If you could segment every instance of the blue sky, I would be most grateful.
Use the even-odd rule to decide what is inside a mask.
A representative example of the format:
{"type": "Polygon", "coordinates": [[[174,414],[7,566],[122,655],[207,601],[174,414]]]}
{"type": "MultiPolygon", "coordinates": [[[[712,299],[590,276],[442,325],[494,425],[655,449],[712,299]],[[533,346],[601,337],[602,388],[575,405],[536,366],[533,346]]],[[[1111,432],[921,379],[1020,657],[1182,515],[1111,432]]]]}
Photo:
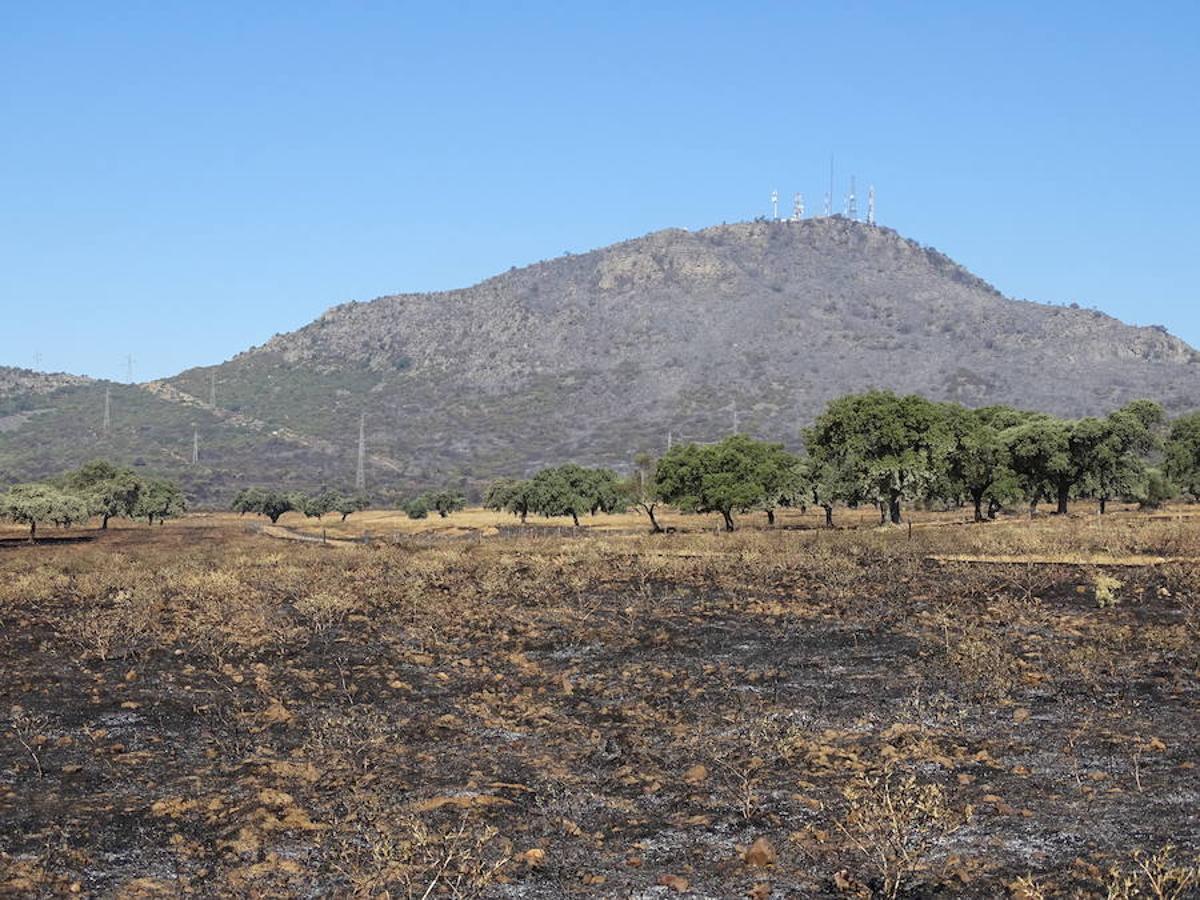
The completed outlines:
{"type": "Polygon", "coordinates": [[[765,214],[771,188],[819,207],[834,152],[841,195],[851,173],[878,188],[880,222],[946,252],[1011,296],[1093,306],[1138,324],[1160,324],[1200,346],[1197,162],[1200,158],[1200,6],[1194,3],[571,3],[140,3],[0,3],[0,362],[124,379],[127,353],[138,381],[221,360],[310,320],[335,303],[396,292],[462,287],[505,269],[670,226],[698,227],[765,214]]]}

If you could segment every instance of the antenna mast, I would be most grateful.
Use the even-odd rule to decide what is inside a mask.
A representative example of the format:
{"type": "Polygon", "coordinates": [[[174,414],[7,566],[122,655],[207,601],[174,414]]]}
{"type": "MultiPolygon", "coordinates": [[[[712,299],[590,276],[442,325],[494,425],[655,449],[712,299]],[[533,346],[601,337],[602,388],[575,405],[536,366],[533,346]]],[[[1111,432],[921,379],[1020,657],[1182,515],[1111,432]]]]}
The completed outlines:
{"type": "Polygon", "coordinates": [[[868,201],[867,224],[874,226],[876,222],[875,203],[875,190],[873,185],[870,185],[868,192],[868,201]]]}
{"type": "Polygon", "coordinates": [[[361,491],[365,489],[365,412],[360,415],[360,423],[358,445],[357,465],[355,482],[355,486],[357,490],[361,491]]]}
{"type": "Polygon", "coordinates": [[[778,191],[773,189],[771,193],[772,213],[773,220],[778,221],[779,217],[778,212],[778,191]]]}
{"type": "Polygon", "coordinates": [[[834,193],[834,157],[831,153],[830,161],[829,188],[825,198],[825,214],[827,217],[832,215],[832,205],[834,193]]]}
{"type": "Polygon", "coordinates": [[[852,220],[857,220],[857,213],[855,187],[855,179],[852,174],[850,181],[850,190],[847,199],[847,204],[846,209],[848,218],[852,220]]]}
{"type": "Polygon", "coordinates": [[[804,205],[803,194],[797,192],[794,197],[793,212],[793,221],[799,221],[803,218],[804,212],[804,205]]]}
{"type": "Polygon", "coordinates": [[[132,354],[128,354],[126,358],[126,364],[127,382],[131,384],[133,383],[133,364],[134,360],[132,354]]]}

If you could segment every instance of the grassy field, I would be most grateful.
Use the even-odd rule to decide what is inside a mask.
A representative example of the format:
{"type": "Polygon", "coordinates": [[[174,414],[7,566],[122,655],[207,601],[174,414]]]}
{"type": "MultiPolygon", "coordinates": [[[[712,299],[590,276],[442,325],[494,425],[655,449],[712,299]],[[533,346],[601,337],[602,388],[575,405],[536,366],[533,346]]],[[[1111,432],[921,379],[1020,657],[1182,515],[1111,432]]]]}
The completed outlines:
{"type": "Polygon", "coordinates": [[[0,894],[125,896],[618,897],[1195,897],[1200,889],[1200,519],[1185,506],[1152,516],[1128,511],[971,524],[955,513],[918,513],[913,528],[876,528],[872,511],[839,512],[840,530],[821,529],[819,515],[784,511],[774,529],[750,515],[736,534],[719,534],[716,520],[664,514],[677,533],[651,536],[636,515],[587,519],[583,528],[474,510],[418,521],[380,510],[319,522],[288,515],[274,528],[229,514],[195,515],[162,526],[52,531],[31,547],[17,528],[0,532],[0,894]]]}

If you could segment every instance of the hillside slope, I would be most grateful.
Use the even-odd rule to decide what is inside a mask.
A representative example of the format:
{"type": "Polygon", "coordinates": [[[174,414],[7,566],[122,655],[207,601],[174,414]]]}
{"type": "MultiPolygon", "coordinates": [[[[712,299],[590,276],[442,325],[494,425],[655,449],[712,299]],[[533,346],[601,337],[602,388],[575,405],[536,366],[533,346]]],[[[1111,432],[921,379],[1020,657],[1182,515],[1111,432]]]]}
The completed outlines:
{"type": "MultiPolygon", "coordinates": [[[[317,480],[352,480],[359,414],[366,412],[372,484],[415,484],[523,473],[546,463],[567,460],[620,466],[637,450],[661,450],[668,438],[709,440],[739,429],[796,445],[798,431],[834,396],[871,387],[886,387],[974,405],[1003,402],[1069,415],[1103,412],[1135,397],[1153,397],[1175,412],[1192,406],[1200,395],[1200,354],[1160,328],[1133,328],[1099,312],[1010,300],[942,255],[879,227],[837,217],[802,221],[738,223],[697,231],[667,230],[591,252],[515,269],[462,291],[390,296],[336,307],[309,325],[215,367],[188,370],[156,389],[155,401],[179,407],[181,399],[222,421],[213,445],[213,492],[225,481],[220,432],[229,431],[251,447],[273,429],[296,450],[292,475],[317,480]],[[217,379],[217,410],[207,411],[212,375],[217,379]]],[[[0,435],[0,469],[23,429],[0,435]]],[[[256,477],[264,466],[243,459],[235,481],[256,477]]]]}

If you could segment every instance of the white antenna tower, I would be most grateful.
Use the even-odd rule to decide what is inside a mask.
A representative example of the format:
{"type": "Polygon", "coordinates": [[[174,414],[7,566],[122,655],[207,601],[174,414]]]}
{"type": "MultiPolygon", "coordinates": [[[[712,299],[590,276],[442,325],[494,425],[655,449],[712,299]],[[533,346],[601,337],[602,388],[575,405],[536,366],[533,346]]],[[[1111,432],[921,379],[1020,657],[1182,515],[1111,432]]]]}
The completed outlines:
{"type": "Polygon", "coordinates": [[[198,464],[199,458],[199,452],[198,429],[194,424],[193,426],[193,440],[192,457],[191,461],[193,465],[198,464]]]}
{"type": "Polygon", "coordinates": [[[832,215],[832,207],[834,192],[834,157],[831,152],[830,159],[829,189],[825,199],[825,214],[827,217],[832,215]]]}
{"type": "Polygon", "coordinates": [[[868,192],[868,200],[867,223],[872,226],[876,223],[875,200],[875,190],[873,185],[870,185],[868,192]]]}
{"type": "Polygon", "coordinates": [[[365,489],[365,412],[360,415],[360,423],[358,445],[357,465],[355,482],[355,486],[357,490],[361,491],[365,489]]]}
{"type": "Polygon", "coordinates": [[[739,433],[739,419],[736,399],[734,399],[732,403],[732,432],[735,436],[739,433]]]}
{"type": "Polygon", "coordinates": [[[847,200],[846,211],[847,217],[853,220],[857,220],[857,213],[855,187],[855,179],[852,174],[850,181],[850,191],[847,200]]]}
{"type": "Polygon", "coordinates": [[[671,450],[673,443],[673,432],[669,430],[667,437],[667,451],[671,450]]]}
{"type": "Polygon", "coordinates": [[[133,366],[134,360],[132,354],[126,356],[126,368],[127,382],[131,384],[133,383],[133,366]]]}
{"type": "Polygon", "coordinates": [[[803,218],[804,212],[804,206],[803,195],[800,193],[796,193],[794,197],[793,210],[793,221],[799,221],[803,218]]]}
{"type": "Polygon", "coordinates": [[[111,415],[111,387],[106,385],[105,392],[102,433],[106,437],[110,434],[111,415]]]}
{"type": "Polygon", "coordinates": [[[773,220],[778,221],[779,217],[778,212],[778,191],[774,189],[771,193],[772,213],[773,220]]]}

